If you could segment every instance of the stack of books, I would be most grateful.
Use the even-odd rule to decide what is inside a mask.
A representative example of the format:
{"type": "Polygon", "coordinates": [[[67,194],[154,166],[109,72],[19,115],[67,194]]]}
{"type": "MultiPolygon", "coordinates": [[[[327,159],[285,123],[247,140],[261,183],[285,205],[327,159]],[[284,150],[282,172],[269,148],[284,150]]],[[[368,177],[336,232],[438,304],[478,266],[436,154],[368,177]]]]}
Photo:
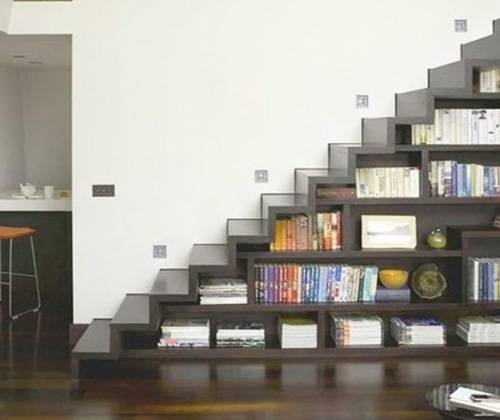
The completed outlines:
{"type": "Polygon", "coordinates": [[[202,279],[200,282],[199,292],[200,296],[200,304],[203,305],[226,304],[247,304],[247,284],[243,279],[221,278],[211,278],[209,279],[202,279]]]}
{"type": "Polygon", "coordinates": [[[282,315],[279,320],[279,335],[282,349],[293,348],[317,348],[317,323],[311,319],[303,317],[286,316],[282,315]]]}
{"type": "Polygon", "coordinates": [[[332,323],[331,326],[331,335],[334,342],[337,347],[350,346],[381,346],[383,343],[383,321],[379,316],[347,315],[337,315],[331,314],[332,323]]]}
{"type": "Polygon", "coordinates": [[[471,344],[500,344],[500,316],[467,316],[459,319],[456,331],[458,336],[468,343],[471,344]]]}
{"type": "Polygon", "coordinates": [[[304,214],[287,217],[281,217],[276,221],[275,232],[275,240],[271,243],[270,247],[272,251],[302,251],[306,250],[325,251],[337,250],[341,248],[342,219],[340,211],[329,213],[304,214]]]}
{"type": "Polygon", "coordinates": [[[496,93],[500,92],[500,69],[491,69],[489,70],[485,70],[480,72],[479,83],[479,89],[480,93],[496,93]]]}
{"type": "Polygon", "coordinates": [[[405,317],[392,317],[390,323],[390,333],[393,339],[400,345],[439,345],[441,346],[446,344],[446,330],[444,325],[440,320],[433,318],[420,319],[405,317]]]}
{"type": "Polygon", "coordinates": [[[209,322],[207,318],[199,319],[186,319],[166,320],[162,323],[161,330],[161,335],[158,344],[158,348],[185,347],[209,347],[209,322]]]}
{"type": "Polygon", "coordinates": [[[245,321],[235,322],[225,321],[218,325],[216,336],[217,347],[226,348],[265,348],[265,331],[262,322],[251,322],[245,321]]]}
{"type": "Polygon", "coordinates": [[[416,167],[382,167],[380,168],[360,168],[356,169],[356,185],[358,198],[402,198],[406,197],[415,198],[420,196],[420,169],[416,167]]]}
{"type": "Polygon", "coordinates": [[[500,144],[500,109],[437,109],[435,113],[434,125],[412,125],[412,144],[417,145],[437,145],[450,144],[455,145],[496,144],[500,144]]]}
{"type": "Polygon", "coordinates": [[[429,180],[431,187],[431,196],[436,197],[496,197],[500,196],[500,167],[496,166],[486,166],[478,164],[473,164],[459,163],[455,161],[431,161],[429,175],[429,180]]]}
{"type": "Polygon", "coordinates": [[[483,258],[469,257],[468,262],[468,300],[472,302],[494,302],[500,300],[500,258],[483,258]]]}
{"type": "Polygon", "coordinates": [[[372,266],[331,265],[317,264],[256,264],[254,268],[255,290],[255,302],[262,304],[318,303],[343,302],[374,302],[378,277],[378,267],[372,266]]]}

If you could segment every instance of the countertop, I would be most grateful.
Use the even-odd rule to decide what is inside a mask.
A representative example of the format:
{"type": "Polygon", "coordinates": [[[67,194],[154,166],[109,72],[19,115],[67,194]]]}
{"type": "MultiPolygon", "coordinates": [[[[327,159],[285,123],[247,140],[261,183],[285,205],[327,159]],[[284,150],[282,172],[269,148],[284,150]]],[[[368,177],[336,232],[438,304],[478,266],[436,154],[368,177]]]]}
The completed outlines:
{"type": "MultiPolygon", "coordinates": [[[[70,212],[72,208],[71,198],[65,198],[45,199],[39,198],[33,199],[13,198],[11,194],[19,194],[19,191],[0,191],[0,211],[8,211],[13,212],[17,211],[22,212],[70,212]]],[[[43,192],[37,192],[36,194],[43,195],[43,192]]],[[[56,191],[56,196],[57,198],[60,192],[56,191]]]]}

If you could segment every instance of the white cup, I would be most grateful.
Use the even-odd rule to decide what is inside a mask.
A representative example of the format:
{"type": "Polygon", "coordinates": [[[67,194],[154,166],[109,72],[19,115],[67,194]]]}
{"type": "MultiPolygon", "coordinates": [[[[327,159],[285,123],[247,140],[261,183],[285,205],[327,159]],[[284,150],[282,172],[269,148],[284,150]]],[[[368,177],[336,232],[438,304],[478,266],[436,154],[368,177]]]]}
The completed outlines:
{"type": "Polygon", "coordinates": [[[46,185],[48,186],[44,186],[44,195],[45,199],[53,199],[55,195],[55,186],[51,185],[46,185]]]}

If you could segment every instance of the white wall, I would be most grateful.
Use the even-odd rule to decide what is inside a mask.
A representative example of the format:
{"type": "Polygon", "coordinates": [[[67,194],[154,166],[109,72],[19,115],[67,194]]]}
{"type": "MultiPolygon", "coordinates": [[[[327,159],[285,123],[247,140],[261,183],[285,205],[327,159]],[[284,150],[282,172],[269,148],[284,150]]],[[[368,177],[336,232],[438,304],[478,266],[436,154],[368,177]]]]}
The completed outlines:
{"type": "Polygon", "coordinates": [[[11,33],[73,33],[73,47],[74,323],[88,322],[94,317],[111,317],[126,292],[147,292],[161,263],[151,258],[152,243],[167,243],[169,255],[165,267],[186,267],[192,242],[223,242],[226,217],[257,217],[259,193],[291,191],[293,167],[325,166],[327,142],[359,141],[361,116],[392,116],[394,92],[426,87],[426,68],[459,59],[459,44],[491,33],[491,21],[500,16],[500,2],[493,0],[436,0],[432,2],[401,0],[353,0],[349,2],[326,0],[148,0],[89,0],[58,3],[21,2],[14,5],[10,29],[11,33]],[[91,199],[91,183],[116,183],[116,199],[91,199]],[[369,93],[372,105],[367,112],[354,109],[354,94],[369,93]],[[257,168],[270,169],[270,183],[266,186],[253,184],[253,169],[257,168]],[[454,18],[469,18],[470,31],[464,35],[452,32],[454,18]]]}
{"type": "Polygon", "coordinates": [[[25,164],[23,144],[23,136],[22,111],[17,73],[14,69],[0,66],[0,175],[0,190],[12,189],[16,188],[19,183],[24,181],[25,171],[25,164]]]}
{"type": "Polygon", "coordinates": [[[71,70],[59,69],[49,69],[47,70],[19,70],[19,79],[23,114],[24,146],[26,169],[26,179],[40,187],[44,185],[54,185],[59,189],[68,189],[71,185],[71,70]]]}

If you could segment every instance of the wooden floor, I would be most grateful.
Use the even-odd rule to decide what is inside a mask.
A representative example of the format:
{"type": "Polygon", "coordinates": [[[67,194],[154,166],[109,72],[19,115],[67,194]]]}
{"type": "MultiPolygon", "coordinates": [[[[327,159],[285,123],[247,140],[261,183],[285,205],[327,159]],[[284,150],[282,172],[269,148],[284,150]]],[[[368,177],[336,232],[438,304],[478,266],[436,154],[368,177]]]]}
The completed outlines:
{"type": "Polygon", "coordinates": [[[1,321],[0,350],[0,418],[33,418],[110,419],[134,417],[139,418],[226,419],[379,419],[389,420],[420,419],[440,419],[438,415],[428,408],[424,397],[426,390],[437,384],[457,381],[478,382],[500,386],[500,361],[492,359],[463,361],[450,359],[442,361],[434,359],[390,361],[343,361],[338,363],[305,361],[280,363],[276,362],[202,362],[146,363],[138,361],[96,366],[91,373],[95,376],[76,383],[71,381],[69,375],[69,355],[67,331],[68,317],[46,309],[40,316],[29,315],[11,324],[3,314],[1,321]]]}

